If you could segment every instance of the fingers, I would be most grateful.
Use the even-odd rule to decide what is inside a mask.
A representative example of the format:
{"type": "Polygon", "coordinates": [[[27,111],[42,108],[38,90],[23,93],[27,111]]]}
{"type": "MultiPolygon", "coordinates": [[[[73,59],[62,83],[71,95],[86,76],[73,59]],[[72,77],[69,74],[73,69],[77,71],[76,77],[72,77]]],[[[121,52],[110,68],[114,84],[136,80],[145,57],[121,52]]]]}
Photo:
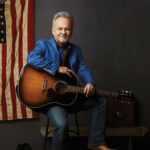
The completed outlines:
{"type": "Polygon", "coordinates": [[[84,89],[84,94],[87,96],[85,97],[93,96],[95,92],[95,86],[94,88],[93,84],[90,83],[86,85],[84,89]]]}
{"type": "Polygon", "coordinates": [[[71,79],[72,76],[70,71],[67,71],[66,73],[71,79]]]}
{"type": "Polygon", "coordinates": [[[66,74],[70,77],[72,77],[71,73],[72,73],[74,72],[70,69],[66,67],[61,66],[58,68],[58,72],[62,74],[66,74]]]}

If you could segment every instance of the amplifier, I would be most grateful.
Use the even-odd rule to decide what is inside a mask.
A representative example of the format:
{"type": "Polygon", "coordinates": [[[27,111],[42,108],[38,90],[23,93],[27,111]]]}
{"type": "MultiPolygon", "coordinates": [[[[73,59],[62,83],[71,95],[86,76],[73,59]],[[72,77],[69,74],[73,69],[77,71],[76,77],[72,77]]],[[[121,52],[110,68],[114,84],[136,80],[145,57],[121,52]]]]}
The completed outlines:
{"type": "Polygon", "coordinates": [[[107,126],[110,127],[133,127],[135,124],[135,106],[134,101],[123,100],[123,101],[119,99],[117,99],[109,98],[108,101],[107,119],[107,126]]]}

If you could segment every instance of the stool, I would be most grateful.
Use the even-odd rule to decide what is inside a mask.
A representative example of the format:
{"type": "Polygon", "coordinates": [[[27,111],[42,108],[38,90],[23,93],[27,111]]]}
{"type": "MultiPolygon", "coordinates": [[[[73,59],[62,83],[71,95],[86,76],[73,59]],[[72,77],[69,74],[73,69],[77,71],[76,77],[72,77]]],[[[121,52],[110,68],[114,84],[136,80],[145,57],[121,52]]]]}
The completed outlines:
{"type": "MultiPolygon", "coordinates": [[[[77,130],[68,130],[68,132],[71,132],[75,134],[79,137],[80,137],[80,133],[78,121],[78,115],[77,117],[78,111],[74,111],[76,112],[72,112],[68,114],[74,114],[75,123],[76,129],[77,130]]],[[[47,119],[46,128],[44,140],[44,145],[43,150],[46,150],[46,146],[48,135],[48,133],[53,132],[53,130],[48,131],[48,130],[50,123],[50,119],[49,118],[47,119]]]]}

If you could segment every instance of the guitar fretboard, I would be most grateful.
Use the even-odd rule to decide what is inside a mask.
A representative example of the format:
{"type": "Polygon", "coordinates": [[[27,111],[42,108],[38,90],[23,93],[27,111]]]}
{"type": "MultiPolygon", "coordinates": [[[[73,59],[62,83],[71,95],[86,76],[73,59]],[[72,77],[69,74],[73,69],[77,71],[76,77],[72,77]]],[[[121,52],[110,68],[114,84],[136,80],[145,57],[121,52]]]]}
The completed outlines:
{"type": "MultiPolygon", "coordinates": [[[[116,98],[118,97],[118,92],[103,90],[97,90],[97,88],[95,94],[99,96],[106,96],[116,98]]],[[[78,93],[83,94],[84,92],[84,87],[80,87],[76,86],[67,85],[67,92],[74,93],[78,93]]]]}

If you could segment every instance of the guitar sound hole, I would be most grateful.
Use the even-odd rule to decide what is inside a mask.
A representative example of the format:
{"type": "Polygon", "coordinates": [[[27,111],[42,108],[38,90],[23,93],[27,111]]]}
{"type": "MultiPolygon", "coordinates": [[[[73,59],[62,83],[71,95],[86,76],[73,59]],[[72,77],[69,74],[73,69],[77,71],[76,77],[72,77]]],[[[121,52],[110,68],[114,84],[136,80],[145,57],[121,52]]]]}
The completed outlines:
{"type": "Polygon", "coordinates": [[[64,94],[65,92],[65,88],[66,90],[67,83],[63,82],[65,81],[60,81],[55,85],[55,89],[56,93],[60,94],[64,94]]]}

